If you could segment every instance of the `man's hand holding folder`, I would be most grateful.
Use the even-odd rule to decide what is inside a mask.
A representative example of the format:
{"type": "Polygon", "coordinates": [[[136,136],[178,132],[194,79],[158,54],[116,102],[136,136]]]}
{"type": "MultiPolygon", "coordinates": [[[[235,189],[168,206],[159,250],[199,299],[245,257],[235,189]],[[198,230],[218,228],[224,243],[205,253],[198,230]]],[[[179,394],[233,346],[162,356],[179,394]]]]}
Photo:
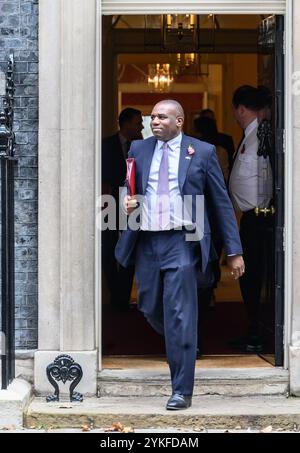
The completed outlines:
{"type": "Polygon", "coordinates": [[[129,214],[134,211],[137,207],[138,206],[137,201],[135,197],[135,162],[134,158],[127,158],[126,161],[127,172],[126,173],[126,183],[128,190],[129,195],[125,196],[124,201],[124,207],[127,213],[129,214]]]}

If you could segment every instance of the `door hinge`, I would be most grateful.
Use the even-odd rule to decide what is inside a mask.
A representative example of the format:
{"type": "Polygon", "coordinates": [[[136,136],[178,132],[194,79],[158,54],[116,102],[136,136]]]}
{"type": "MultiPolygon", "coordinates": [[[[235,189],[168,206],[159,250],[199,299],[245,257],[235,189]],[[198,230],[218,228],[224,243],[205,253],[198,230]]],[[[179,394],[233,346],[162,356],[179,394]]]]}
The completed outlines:
{"type": "Polygon", "coordinates": [[[284,56],[286,53],[286,33],[284,29],[282,32],[282,52],[284,56]]]}
{"type": "Polygon", "coordinates": [[[284,226],[282,229],[282,249],[284,253],[286,249],[286,229],[284,226]]]}

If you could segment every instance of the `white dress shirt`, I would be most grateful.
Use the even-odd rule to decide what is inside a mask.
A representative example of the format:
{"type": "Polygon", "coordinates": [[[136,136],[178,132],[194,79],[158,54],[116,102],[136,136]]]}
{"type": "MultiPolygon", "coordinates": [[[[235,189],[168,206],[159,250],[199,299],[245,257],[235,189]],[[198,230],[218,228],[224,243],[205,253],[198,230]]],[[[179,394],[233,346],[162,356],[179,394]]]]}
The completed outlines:
{"type": "Polygon", "coordinates": [[[245,130],[245,136],[237,152],[234,162],[233,168],[230,176],[229,187],[229,191],[234,205],[236,209],[244,212],[258,207],[262,208],[268,206],[272,197],[273,187],[272,169],[271,168],[269,157],[265,158],[257,155],[258,147],[258,141],[257,134],[258,122],[256,118],[249,124],[245,130]]]}
{"type": "MultiPolygon", "coordinates": [[[[183,207],[182,198],[180,194],[178,179],[178,174],[182,134],[180,134],[167,142],[168,146],[169,189],[169,207],[168,212],[163,213],[167,215],[163,230],[169,230],[175,228],[179,228],[183,226],[192,225],[192,223],[188,216],[183,214],[183,207]]],[[[142,205],[142,216],[141,229],[148,231],[157,231],[161,230],[158,220],[158,199],[157,194],[159,171],[163,150],[164,141],[157,140],[153,155],[145,196],[142,205]]]]}

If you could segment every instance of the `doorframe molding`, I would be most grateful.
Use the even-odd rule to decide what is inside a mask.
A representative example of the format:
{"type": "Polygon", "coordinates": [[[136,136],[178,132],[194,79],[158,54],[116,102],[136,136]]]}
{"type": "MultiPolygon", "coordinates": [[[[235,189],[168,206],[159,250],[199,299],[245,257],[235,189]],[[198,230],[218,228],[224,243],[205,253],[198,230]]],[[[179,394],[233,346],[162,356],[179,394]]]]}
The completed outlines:
{"type": "MultiPolygon", "coordinates": [[[[284,308],[284,368],[289,368],[289,345],[291,337],[291,323],[293,292],[292,281],[292,269],[293,217],[293,151],[292,90],[293,52],[292,48],[293,24],[293,0],[253,0],[241,2],[240,0],[221,0],[202,3],[198,0],[190,0],[186,2],[175,0],[162,1],[158,0],[145,1],[109,0],[97,0],[96,69],[96,111],[95,118],[96,124],[95,131],[95,160],[96,164],[95,173],[96,200],[100,200],[101,180],[101,162],[99,150],[101,149],[101,50],[102,43],[101,36],[101,16],[113,14],[144,14],[150,11],[151,14],[176,13],[192,13],[203,14],[207,13],[232,14],[282,14],[285,18],[285,129],[286,138],[285,159],[285,252],[284,265],[285,269],[284,308]]],[[[97,340],[99,351],[99,367],[101,371],[102,344],[101,337],[102,333],[101,320],[101,262],[100,243],[101,235],[97,220],[99,213],[100,206],[97,202],[95,230],[95,282],[96,324],[98,328],[97,340]]]]}
{"type": "Polygon", "coordinates": [[[293,247],[293,180],[294,151],[293,146],[293,99],[292,84],[293,62],[293,0],[286,0],[285,23],[285,94],[285,151],[284,160],[285,164],[284,185],[284,194],[285,198],[284,207],[284,220],[285,224],[284,237],[285,246],[284,265],[284,333],[283,337],[284,345],[284,368],[289,368],[289,346],[291,342],[292,326],[293,283],[293,247]]]}
{"type": "Polygon", "coordinates": [[[102,58],[102,39],[101,0],[96,0],[96,39],[95,86],[95,168],[94,172],[95,178],[95,248],[94,258],[95,280],[94,294],[95,306],[95,343],[98,350],[98,369],[102,370],[102,285],[101,258],[101,220],[99,226],[99,217],[101,213],[101,151],[102,123],[102,114],[101,110],[102,88],[101,78],[102,58]]]}
{"type": "Polygon", "coordinates": [[[135,0],[131,1],[125,0],[102,0],[101,4],[102,8],[102,14],[108,15],[113,14],[143,14],[151,12],[151,14],[176,13],[183,13],[206,14],[212,13],[217,14],[242,14],[285,14],[286,10],[286,0],[249,0],[245,1],[235,0],[204,1],[194,0],[189,0],[185,1],[179,0],[153,0],[143,1],[135,0]]]}

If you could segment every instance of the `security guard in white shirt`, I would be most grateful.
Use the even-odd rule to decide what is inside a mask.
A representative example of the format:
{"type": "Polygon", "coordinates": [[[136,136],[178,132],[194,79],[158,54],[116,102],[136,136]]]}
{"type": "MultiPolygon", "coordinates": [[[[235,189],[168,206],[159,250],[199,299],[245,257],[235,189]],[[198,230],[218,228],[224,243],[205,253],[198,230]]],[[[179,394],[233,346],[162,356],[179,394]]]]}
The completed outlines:
{"type": "Polygon", "coordinates": [[[261,107],[260,91],[254,87],[246,85],[238,88],[233,95],[233,106],[235,118],[244,131],[244,137],[234,156],[233,164],[229,180],[229,190],[233,204],[237,212],[242,212],[240,227],[240,235],[244,252],[245,274],[239,280],[243,300],[246,306],[248,318],[248,331],[246,336],[234,341],[230,342],[231,346],[239,348],[248,352],[262,352],[262,346],[259,333],[259,308],[263,274],[263,265],[262,252],[266,240],[265,231],[270,218],[263,215],[256,215],[255,208],[263,208],[268,207],[273,195],[273,183],[272,170],[269,156],[258,155],[259,143],[257,135],[258,125],[258,114],[261,107]]]}

